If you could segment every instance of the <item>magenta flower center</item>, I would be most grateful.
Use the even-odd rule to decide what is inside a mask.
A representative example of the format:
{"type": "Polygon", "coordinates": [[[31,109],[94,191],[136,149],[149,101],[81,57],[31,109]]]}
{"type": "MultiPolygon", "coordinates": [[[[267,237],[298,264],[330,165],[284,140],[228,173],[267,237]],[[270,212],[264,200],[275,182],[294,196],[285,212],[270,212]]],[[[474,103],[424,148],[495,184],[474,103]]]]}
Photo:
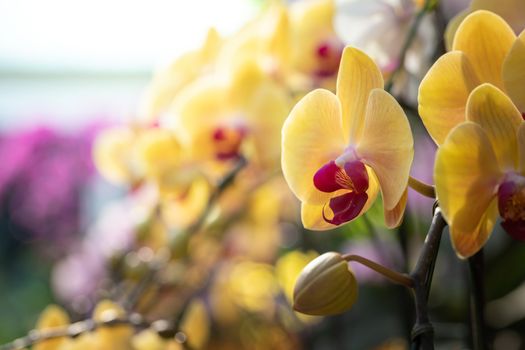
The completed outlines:
{"type": "Polygon", "coordinates": [[[525,240],[525,180],[522,176],[519,180],[523,179],[524,181],[516,181],[511,179],[502,183],[498,189],[498,208],[503,221],[502,226],[510,236],[511,235],[514,239],[525,240]]]}
{"type": "Polygon", "coordinates": [[[215,155],[217,159],[222,160],[228,160],[238,158],[240,155],[240,149],[243,141],[247,135],[248,132],[246,128],[240,126],[236,126],[232,127],[228,126],[229,127],[218,127],[214,130],[212,134],[212,138],[215,148],[215,155]]]}
{"type": "Polygon", "coordinates": [[[331,76],[336,74],[338,70],[341,57],[343,49],[343,45],[339,41],[334,39],[335,40],[327,40],[322,42],[317,46],[316,50],[316,54],[318,61],[318,66],[314,74],[318,77],[322,78],[331,76]]]}
{"type": "Polygon", "coordinates": [[[367,191],[369,184],[369,177],[365,166],[360,160],[349,161],[344,163],[343,167],[339,167],[334,161],[331,161],[321,167],[315,174],[313,178],[314,186],[320,191],[327,193],[332,193],[341,190],[346,190],[346,193],[331,198],[328,204],[333,213],[333,218],[329,219],[326,215],[324,206],[323,208],[323,218],[326,222],[337,225],[347,222],[357,217],[365,205],[368,199],[367,191]]]}

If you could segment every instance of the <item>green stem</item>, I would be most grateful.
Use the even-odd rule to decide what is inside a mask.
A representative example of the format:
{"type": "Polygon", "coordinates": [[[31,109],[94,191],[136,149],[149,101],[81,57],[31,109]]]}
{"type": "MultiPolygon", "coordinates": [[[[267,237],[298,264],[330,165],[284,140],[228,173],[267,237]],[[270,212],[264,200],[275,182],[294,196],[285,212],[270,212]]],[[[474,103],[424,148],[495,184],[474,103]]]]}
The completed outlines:
{"type": "Polygon", "coordinates": [[[431,198],[436,198],[435,187],[431,185],[429,185],[419,180],[414,178],[410,175],[409,178],[408,185],[417,192],[423,195],[424,196],[431,198]]]}
{"type": "Polygon", "coordinates": [[[346,261],[351,262],[356,262],[361,264],[388,278],[389,279],[394,282],[405,286],[409,288],[413,288],[413,283],[412,279],[408,276],[404,274],[397,272],[375,262],[358,255],[344,255],[343,257],[346,261]]]}

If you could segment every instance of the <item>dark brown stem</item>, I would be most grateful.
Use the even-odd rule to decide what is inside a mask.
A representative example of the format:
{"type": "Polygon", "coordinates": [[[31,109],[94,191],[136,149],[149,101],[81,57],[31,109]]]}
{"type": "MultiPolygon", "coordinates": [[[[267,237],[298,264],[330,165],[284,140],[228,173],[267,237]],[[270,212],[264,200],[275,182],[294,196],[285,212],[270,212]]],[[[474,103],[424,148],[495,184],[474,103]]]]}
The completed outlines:
{"type": "Polygon", "coordinates": [[[411,275],[414,285],[413,289],[414,293],[416,312],[416,321],[412,331],[412,348],[426,350],[434,350],[433,337],[433,328],[428,315],[428,299],[435,263],[439,249],[442,233],[447,224],[444,219],[439,208],[436,208],[433,219],[425,240],[421,253],[414,269],[411,275]]]}
{"type": "Polygon", "coordinates": [[[480,251],[468,259],[469,270],[470,274],[470,306],[471,324],[472,344],[474,350],[485,350],[486,348],[484,312],[485,297],[484,288],[484,259],[483,248],[480,251]]]}

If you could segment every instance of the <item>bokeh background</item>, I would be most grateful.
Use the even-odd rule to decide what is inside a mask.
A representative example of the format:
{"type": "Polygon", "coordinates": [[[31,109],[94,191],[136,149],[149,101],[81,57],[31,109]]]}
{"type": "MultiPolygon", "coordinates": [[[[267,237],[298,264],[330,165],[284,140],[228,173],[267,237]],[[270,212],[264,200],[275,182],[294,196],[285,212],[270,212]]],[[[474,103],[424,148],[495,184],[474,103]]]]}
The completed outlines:
{"type": "MultiPolygon", "coordinates": [[[[262,9],[263,0],[194,0],[190,1],[144,0],[128,1],[0,0],[0,344],[26,334],[47,304],[58,302],[79,317],[92,307],[89,300],[72,300],[70,296],[80,289],[94,288],[101,276],[100,271],[107,258],[103,247],[109,245],[126,250],[128,235],[140,213],[132,219],[125,205],[108,208],[107,204],[126,196],[125,190],[110,184],[96,172],[90,150],[99,131],[135,118],[140,99],[155,70],[185,52],[200,46],[211,25],[223,35],[231,34],[262,9]],[[86,239],[100,245],[94,250],[83,249],[86,239]]],[[[354,266],[360,285],[359,302],[349,313],[287,328],[294,348],[315,349],[404,349],[414,318],[410,297],[404,289],[390,284],[365,269],[354,266]]],[[[411,193],[407,217],[398,232],[389,231],[381,226],[381,207],[373,208],[368,216],[330,233],[307,232],[290,224],[282,230],[279,251],[282,255],[297,247],[304,251],[314,250],[320,253],[331,250],[357,253],[404,271],[412,265],[431,217],[432,201],[411,193]],[[401,244],[393,237],[402,233],[401,244]]],[[[524,246],[514,244],[498,231],[487,245],[487,321],[497,349],[525,349],[525,319],[524,246]]],[[[456,259],[445,233],[431,295],[431,310],[438,342],[441,349],[462,349],[467,345],[468,277],[466,264],[456,259]]],[[[435,147],[422,128],[408,96],[407,108],[417,141],[413,175],[432,183],[431,172],[435,147]]],[[[442,4],[442,23],[467,5],[465,1],[450,1],[442,4]]],[[[255,332],[248,324],[241,332],[255,332]]]]}

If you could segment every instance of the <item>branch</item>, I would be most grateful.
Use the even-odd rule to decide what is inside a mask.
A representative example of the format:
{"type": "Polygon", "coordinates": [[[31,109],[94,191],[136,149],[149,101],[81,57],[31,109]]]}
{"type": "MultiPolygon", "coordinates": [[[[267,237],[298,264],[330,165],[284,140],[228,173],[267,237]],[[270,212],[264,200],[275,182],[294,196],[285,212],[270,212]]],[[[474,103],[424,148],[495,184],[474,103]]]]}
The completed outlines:
{"type": "Polygon", "coordinates": [[[480,251],[468,259],[469,270],[470,274],[470,302],[471,324],[471,328],[473,345],[473,349],[478,350],[486,350],[485,332],[484,311],[485,296],[484,289],[484,257],[483,250],[480,251]]]}
{"type": "MultiPolygon", "coordinates": [[[[238,173],[247,165],[247,159],[241,156],[238,161],[229,173],[228,172],[218,184],[214,192],[211,194],[206,206],[194,223],[181,233],[170,243],[172,250],[176,249],[179,244],[186,246],[189,237],[200,230],[205,223],[211,211],[225,189],[227,189],[233,182],[238,173]]],[[[165,265],[166,261],[165,257],[162,259],[154,259],[150,264],[148,270],[145,274],[131,291],[124,302],[124,306],[128,311],[134,308],[138,302],[141,296],[150,284],[154,282],[158,272],[165,265]]]]}
{"type": "Polygon", "coordinates": [[[144,320],[141,315],[135,313],[125,318],[111,318],[101,321],[96,321],[89,319],[70,324],[63,327],[57,327],[40,330],[31,330],[27,336],[17,339],[10,343],[0,346],[0,350],[20,350],[28,347],[43,341],[66,337],[71,338],[75,338],[85,333],[94,331],[99,328],[120,326],[125,325],[130,326],[138,330],[151,329],[157,333],[161,337],[167,339],[175,337],[177,330],[172,323],[166,320],[158,320],[150,323],[144,320]]]}
{"type": "Polygon", "coordinates": [[[412,341],[417,349],[430,350],[434,350],[433,339],[433,328],[429,320],[427,303],[435,264],[439,248],[442,232],[447,224],[444,219],[439,208],[437,207],[430,227],[425,240],[421,253],[414,269],[410,276],[412,277],[414,284],[414,292],[416,312],[416,322],[412,331],[412,341]]]}
{"type": "Polygon", "coordinates": [[[413,287],[413,282],[411,278],[405,274],[400,273],[375,262],[358,255],[343,255],[344,259],[349,262],[356,262],[371,269],[387,278],[393,282],[400,284],[409,288],[413,287]]]}

